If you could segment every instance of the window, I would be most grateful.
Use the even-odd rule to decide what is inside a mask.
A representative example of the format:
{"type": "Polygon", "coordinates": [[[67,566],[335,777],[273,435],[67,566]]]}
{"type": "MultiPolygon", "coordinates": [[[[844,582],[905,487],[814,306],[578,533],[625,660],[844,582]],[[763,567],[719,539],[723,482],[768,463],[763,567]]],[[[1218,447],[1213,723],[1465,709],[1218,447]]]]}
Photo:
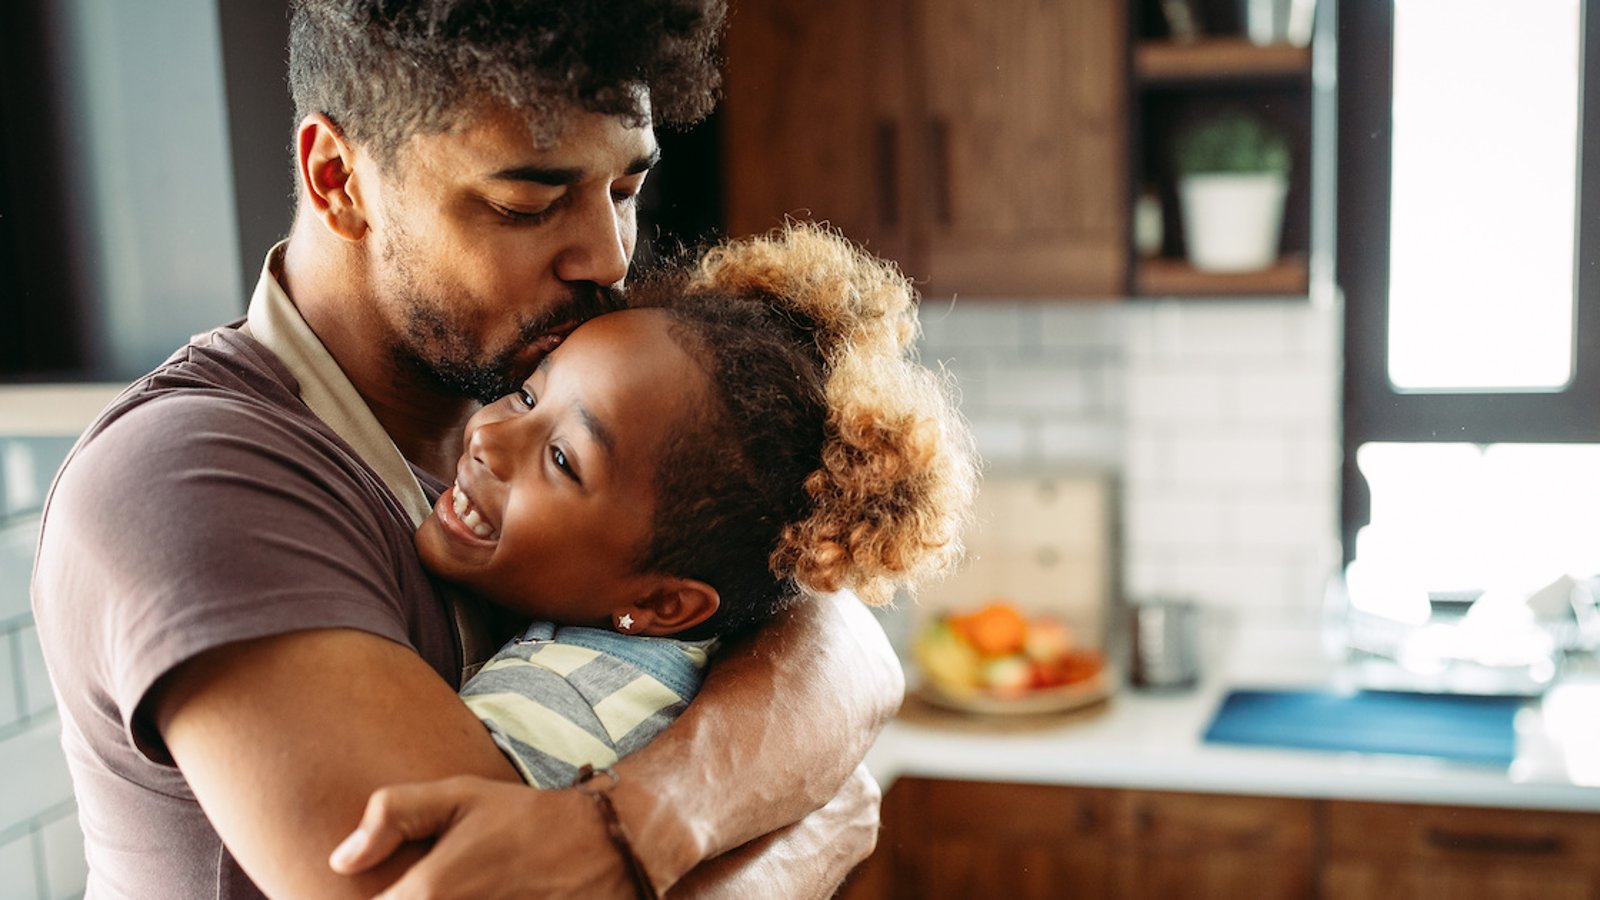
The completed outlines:
{"type": "Polygon", "coordinates": [[[1344,0],[1339,9],[1339,175],[1338,274],[1346,309],[1343,532],[1345,555],[1431,590],[1484,589],[1495,579],[1600,573],[1600,536],[1588,497],[1600,475],[1600,225],[1600,176],[1600,124],[1600,22],[1585,0],[1344,0]]]}

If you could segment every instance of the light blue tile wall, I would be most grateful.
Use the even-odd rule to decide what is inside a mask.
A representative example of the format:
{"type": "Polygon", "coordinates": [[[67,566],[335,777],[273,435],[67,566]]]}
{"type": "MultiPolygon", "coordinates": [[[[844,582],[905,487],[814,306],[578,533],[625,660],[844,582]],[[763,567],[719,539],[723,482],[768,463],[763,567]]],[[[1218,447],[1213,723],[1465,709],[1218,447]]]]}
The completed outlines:
{"type": "Polygon", "coordinates": [[[61,900],[83,896],[87,872],[68,773],[60,747],[56,705],[41,654],[29,604],[28,584],[38,532],[37,514],[52,476],[73,441],[69,438],[0,436],[0,900],[61,900]]]}

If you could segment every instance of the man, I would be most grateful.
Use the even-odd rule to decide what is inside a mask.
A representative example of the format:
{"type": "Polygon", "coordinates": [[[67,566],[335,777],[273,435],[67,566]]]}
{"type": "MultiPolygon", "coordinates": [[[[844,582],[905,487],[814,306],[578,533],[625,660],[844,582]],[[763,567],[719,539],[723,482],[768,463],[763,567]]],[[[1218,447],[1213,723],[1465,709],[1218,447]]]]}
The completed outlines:
{"type": "Polygon", "coordinates": [[[626,855],[637,855],[650,884],[747,896],[825,895],[875,840],[876,787],[853,770],[900,695],[900,671],[872,619],[849,598],[822,599],[720,657],[695,705],[655,743],[619,764],[609,798],[633,846],[614,845],[593,795],[504,784],[509,768],[454,693],[464,675],[497,644],[482,608],[443,597],[417,563],[410,532],[453,475],[463,420],[483,401],[512,389],[579,321],[614,304],[634,246],[634,200],[657,155],[651,122],[693,121],[711,106],[718,0],[632,0],[601,11],[570,2],[298,0],[291,30],[291,81],[301,121],[294,142],[300,190],[292,236],[270,254],[246,321],[198,337],[109,408],[67,460],[47,507],[34,583],[35,617],[57,689],[91,870],[90,897],[365,897],[406,875],[389,896],[624,896],[633,892],[626,855]],[[430,851],[415,842],[384,858],[397,841],[438,835],[430,851]],[[369,812],[335,863],[327,858],[369,812]]]}

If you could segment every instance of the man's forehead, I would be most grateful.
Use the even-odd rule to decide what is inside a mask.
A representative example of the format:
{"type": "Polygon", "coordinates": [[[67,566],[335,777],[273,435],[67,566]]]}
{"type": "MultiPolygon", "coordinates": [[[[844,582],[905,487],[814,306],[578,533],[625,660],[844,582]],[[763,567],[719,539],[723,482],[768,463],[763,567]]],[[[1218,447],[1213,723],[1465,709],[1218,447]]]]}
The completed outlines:
{"type": "Polygon", "coordinates": [[[423,136],[413,145],[428,155],[450,156],[453,169],[475,176],[569,184],[575,173],[621,174],[642,171],[653,165],[660,152],[650,123],[632,125],[626,118],[573,109],[553,121],[547,117],[535,123],[522,111],[496,105],[464,117],[457,126],[442,134],[423,136]]]}

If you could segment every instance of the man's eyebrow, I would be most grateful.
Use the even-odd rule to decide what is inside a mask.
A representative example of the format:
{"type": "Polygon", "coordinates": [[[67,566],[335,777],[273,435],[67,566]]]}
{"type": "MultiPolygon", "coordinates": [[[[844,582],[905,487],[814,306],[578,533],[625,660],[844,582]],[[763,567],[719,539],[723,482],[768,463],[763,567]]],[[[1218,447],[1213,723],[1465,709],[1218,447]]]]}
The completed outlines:
{"type": "MultiPolygon", "coordinates": [[[[500,170],[490,175],[492,180],[529,182],[552,187],[567,186],[581,182],[587,173],[583,167],[557,167],[530,165],[512,167],[500,170]]],[[[658,163],[661,157],[660,148],[656,147],[646,154],[638,157],[625,168],[624,174],[629,176],[649,171],[658,163]]]]}

